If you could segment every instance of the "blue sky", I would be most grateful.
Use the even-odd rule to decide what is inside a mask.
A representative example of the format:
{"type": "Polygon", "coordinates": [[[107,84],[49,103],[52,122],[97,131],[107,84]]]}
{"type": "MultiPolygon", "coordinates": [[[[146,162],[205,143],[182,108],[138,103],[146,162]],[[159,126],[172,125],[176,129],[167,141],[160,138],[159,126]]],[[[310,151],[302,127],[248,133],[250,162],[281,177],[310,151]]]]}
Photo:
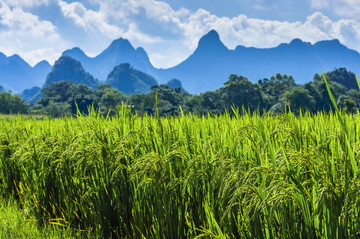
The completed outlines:
{"type": "Polygon", "coordinates": [[[169,67],[179,63],[191,54],[197,46],[199,38],[212,29],[218,30],[221,39],[228,48],[232,49],[239,45],[259,47],[273,47],[283,42],[290,42],[294,37],[313,43],[320,40],[337,39],[350,48],[360,51],[360,1],[356,0],[207,0],[86,0],[0,0],[0,51],[7,55],[18,54],[33,65],[44,58],[52,64],[61,54],[65,50],[79,45],[89,56],[96,56],[109,45],[111,41],[120,37],[128,39],[136,47],[142,46],[149,55],[151,62],[157,67],[169,67]]]}

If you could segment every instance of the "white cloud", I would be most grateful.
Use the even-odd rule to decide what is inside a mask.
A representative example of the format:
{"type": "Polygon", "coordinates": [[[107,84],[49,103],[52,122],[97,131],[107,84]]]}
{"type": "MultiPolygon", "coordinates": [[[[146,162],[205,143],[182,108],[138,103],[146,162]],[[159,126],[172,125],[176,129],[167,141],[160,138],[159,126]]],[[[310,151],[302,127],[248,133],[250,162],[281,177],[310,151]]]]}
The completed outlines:
{"type": "Polygon", "coordinates": [[[44,59],[54,60],[55,52],[60,51],[59,47],[64,47],[64,42],[56,31],[55,27],[51,22],[42,20],[37,16],[25,11],[18,7],[12,8],[3,1],[0,1],[0,51],[8,55],[18,54],[26,59],[30,64],[34,65],[39,61],[44,59]]]}
{"type": "Polygon", "coordinates": [[[38,6],[45,5],[49,4],[49,0],[4,0],[2,1],[8,5],[8,6],[15,7],[34,7],[38,6]]]}
{"type": "Polygon", "coordinates": [[[184,29],[188,36],[193,39],[192,44],[203,34],[211,29],[217,30],[225,44],[231,48],[241,45],[256,47],[273,47],[281,43],[290,41],[295,38],[297,38],[314,43],[321,40],[338,39],[344,44],[355,49],[360,50],[360,22],[353,20],[345,20],[333,21],[322,13],[316,12],[308,17],[305,22],[295,21],[297,22],[286,22],[265,20],[259,19],[249,18],[244,15],[240,15],[233,18],[220,18],[202,10],[193,15],[185,25],[184,29]]]}
{"type": "Polygon", "coordinates": [[[265,4],[261,1],[259,1],[259,4],[256,4],[252,7],[257,10],[264,11],[273,10],[278,8],[278,5],[274,3],[269,6],[263,5],[265,4]]]}
{"type": "MultiPolygon", "coordinates": [[[[95,4],[99,7],[88,9],[89,5],[80,0],[69,3],[64,0],[10,0],[0,0],[0,24],[8,30],[0,30],[0,44],[3,48],[11,49],[5,39],[12,39],[23,54],[27,54],[32,60],[66,50],[60,48],[59,44],[54,44],[55,40],[63,42],[52,22],[41,20],[37,16],[23,10],[20,6],[33,6],[55,2],[60,8],[64,17],[72,20],[75,29],[82,28],[94,46],[91,50],[89,42],[87,47],[92,53],[101,51],[103,46],[110,41],[120,37],[127,38],[135,46],[142,46],[148,53],[153,64],[158,67],[169,67],[178,63],[190,55],[195,49],[200,38],[213,28],[218,31],[223,42],[230,48],[234,48],[238,45],[258,47],[274,47],[281,43],[290,41],[296,37],[313,43],[317,41],[336,38],[349,47],[360,50],[360,13],[360,1],[348,0],[311,0],[311,8],[321,10],[332,9],[340,16],[348,16],[348,19],[334,20],[320,12],[315,12],[302,21],[288,22],[250,18],[245,15],[240,15],[232,18],[226,17],[219,17],[203,9],[199,9],[195,12],[182,8],[175,11],[167,2],[156,0],[104,0],[100,1],[86,0],[88,3],[95,4]],[[54,52],[49,51],[53,46],[54,52]],[[39,42],[44,42],[40,46],[39,42]]],[[[253,3],[260,9],[264,0],[258,0],[253,3]]],[[[78,41],[77,45],[83,47],[82,42],[78,41]]],[[[57,27],[62,27],[60,22],[57,27]]],[[[278,6],[272,5],[273,9],[278,6]]],[[[66,46],[65,42],[61,46],[66,46]]]]}
{"type": "MultiPolygon", "coordinates": [[[[3,2],[0,1],[0,24],[5,27],[9,29],[8,33],[32,37],[44,37],[44,36],[52,38],[57,38],[58,36],[55,31],[55,26],[51,22],[47,21],[43,21],[39,20],[39,17],[30,13],[25,12],[20,8],[16,8],[12,9],[7,5],[3,2]]],[[[2,31],[0,32],[3,34],[6,32],[2,31]]]]}
{"type": "Polygon", "coordinates": [[[328,0],[311,0],[311,8],[320,10],[321,9],[325,9],[329,8],[330,5],[330,1],[328,0]]]}
{"type": "MultiPolygon", "coordinates": [[[[338,39],[344,44],[353,49],[360,50],[360,22],[355,20],[345,20],[333,21],[328,17],[319,12],[316,12],[308,17],[305,22],[295,21],[297,22],[275,21],[251,18],[244,15],[240,15],[234,18],[220,17],[215,16],[204,10],[200,9],[184,21],[181,21],[178,26],[183,30],[184,39],[176,43],[185,47],[184,52],[191,53],[195,48],[200,37],[210,30],[213,29],[217,30],[223,42],[230,48],[234,48],[239,45],[264,48],[265,47],[273,47],[285,42],[289,42],[296,37],[312,43],[322,40],[338,39]]],[[[162,58],[156,57],[160,60],[162,58]]]]}
{"type": "Polygon", "coordinates": [[[82,27],[86,30],[97,31],[107,34],[111,37],[113,37],[122,33],[121,29],[115,26],[108,24],[105,20],[105,16],[101,13],[86,9],[84,5],[78,2],[68,3],[60,0],[58,3],[65,17],[72,19],[78,26],[82,27]]]}
{"type": "MultiPolygon", "coordinates": [[[[19,55],[27,59],[31,59],[31,61],[27,63],[29,63],[32,65],[34,65],[41,61],[45,59],[49,61],[52,65],[61,55],[61,52],[59,51],[55,51],[57,50],[52,47],[46,47],[48,48],[43,48],[34,50],[24,51],[17,52],[19,55]]],[[[15,54],[16,52],[12,53],[15,54]]]]}
{"type": "Polygon", "coordinates": [[[360,21],[360,1],[356,0],[311,0],[311,6],[313,9],[322,10],[328,10],[333,13],[341,17],[348,19],[352,18],[353,19],[359,19],[360,21]]]}
{"type": "MultiPolygon", "coordinates": [[[[131,42],[136,42],[140,45],[144,46],[149,54],[152,61],[156,66],[168,67],[175,62],[183,60],[196,48],[199,38],[212,29],[217,30],[225,44],[230,48],[234,48],[238,45],[252,46],[257,47],[273,47],[281,43],[290,41],[295,38],[299,38],[313,43],[320,40],[331,39],[338,38],[342,43],[346,44],[350,47],[360,50],[360,38],[357,30],[359,23],[354,20],[351,21],[347,20],[333,21],[328,17],[319,12],[316,12],[308,17],[305,22],[295,21],[297,22],[275,21],[251,18],[241,15],[233,18],[223,17],[218,17],[203,9],[199,9],[195,12],[191,12],[187,9],[173,10],[168,3],[154,0],[109,0],[100,2],[100,10],[96,13],[102,15],[102,21],[109,25],[117,27],[123,31],[119,31],[119,36],[128,37],[131,42]],[[149,32],[145,34],[146,29],[141,27],[149,22],[156,25],[155,33],[149,32]],[[181,53],[169,50],[159,47],[159,44],[173,49],[178,48],[182,49],[181,53]],[[175,35],[176,40],[172,39],[170,41],[165,35],[175,35]],[[160,55],[173,59],[170,61],[160,55]],[[344,34],[351,31],[353,35],[344,34]]],[[[312,7],[320,7],[313,2],[312,7]]],[[[340,0],[348,3],[352,0],[340,0]]]]}
{"type": "MultiPolygon", "coordinates": [[[[106,12],[102,10],[99,11],[87,10],[83,4],[78,2],[68,3],[61,0],[58,2],[65,17],[72,19],[75,23],[77,25],[83,28],[90,33],[101,33],[107,38],[112,39],[122,37],[128,38],[130,40],[140,40],[146,43],[159,41],[160,37],[150,37],[138,30],[137,25],[135,21],[131,21],[127,22],[126,27],[122,27],[123,23],[113,24],[109,20],[112,16],[106,12]]],[[[121,16],[121,11],[117,14],[121,16]]],[[[117,8],[112,8],[113,10],[117,8]]]]}

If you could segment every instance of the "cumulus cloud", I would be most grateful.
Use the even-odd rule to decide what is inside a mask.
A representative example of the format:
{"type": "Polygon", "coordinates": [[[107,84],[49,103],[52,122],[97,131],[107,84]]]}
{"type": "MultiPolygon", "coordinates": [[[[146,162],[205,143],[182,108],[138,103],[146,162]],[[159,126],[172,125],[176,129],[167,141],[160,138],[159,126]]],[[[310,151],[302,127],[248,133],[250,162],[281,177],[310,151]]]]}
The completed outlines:
{"type": "Polygon", "coordinates": [[[0,50],[6,54],[9,55],[17,53],[28,60],[30,64],[35,64],[39,61],[45,59],[40,57],[46,57],[46,59],[54,60],[54,52],[49,51],[51,48],[55,50],[63,45],[60,35],[56,32],[56,28],[51,22],[42,20],[37,16],[25,11],[18,7],[12,8],[3,1],[0,1],[0,50]],[[47,50],[43,49],[47,47],[47,50]],[[35,52],[39,52],[36,55],[35,52]]]}
{"type": "Polygon", "coordinates": [[[327,10],[339,16],[347,19],[351,18],[356,19],[360,19],[360,1],[356,0],[311,0],[311,6],[313,9],[322,10],[327,10]]]}
{"type": "Polygon", "coordinates": [[[115,39],[113,38],[124,37],[129,38],[130,40],[134,39],[141,40],[145,42],[154,42],[159,41],[160,37],[150,37],[138,30],[138,27],[136,21],[126,21],[126,23],[122,22],[118,22],[111,20],[116,16],[124,20],[126,14],[122,12],[124,9],[116,12],[117,9],[116,6],[112,8],[105,8],[112,10],[108,10],[115,15],[109,14],[109,12],[104,10],[104,6],[108,5],[102,2],[101,9],[97,11],[90,10],[85,8],[83,4],[79,2],[67,3],[61,0],[58,2],[65,17],[72,19],[78,26],[82,27],[90,33],[101,33],[108,38],[115,39]],[[113,9],[115,12],[113,13],[113,9]]]}
{"type": "Polygon", "coordinates": [[[274,21],[259,19],[249,18],[243,14],[233,18],[228,18],[224,17],[220,18],[203,10],[200,10],[190,17],[188,22],[183,25],[184,30],[189,39],[189,46],[194,46],[198,38],[210,29],[214,29],[218,31],[223,41],[228,47],[233,48],[239,45],[258,47],[274,47],[281,43],[290,41],[295,38],[299,38],[305,41],[313,43],[321,40],[338,39],[344,44],[351,48],[360,50],[360,21],[343,19],[338,21],[333,21],[328,17],[319,12],[316,12],[306,18],[304,22],[297,21],[293,22],[279,21],[274,21]]]}
{"type": "Polygon", "coordinates": [[[311,8],[316,9],[325,9],[329,8],[330,5],[329,0],[311,0],[311,8]]]}
{"type": "Polygon", "coordinates": [[[78,2],[68,3],[60,0],[59,5],[65,17],[72,19],[78,26],[82,27],[86,30],[89,30],[93,32],[99,31],[106,34],[110,37],[114,37],[119,35],[123,33],[121,29],[114,25],[111,25],[106,22],[105,17],[101,12],[97,12],[90,10],[86,9],[84,5],[78,2]]]}
{"type": "MultiPolygon", "coordinates": [[[[274,47],[281,43],[290,41],[296,37],[313,43],[317,41],[337,38],[344,44],[353,49],[360,50],[360,20],[357,13],[360,9],[360,2],[352,0],[310,0],[311,8],[319,10],[302,21],[296,21],[290,22],[259,19],[241,15],[231,18],[217,16],[203,9],[193,11],[183,8],[175,10],[167,2],[156,0],[104,0],[100,1],[88,0],[84,1],[46,0],[0,0],[0,37],[6,37],[19,40],[19,45],[25,45],[30,43],[21,40],[27,35],[32,39],[39,38],[46,42],[46,47],[41,47],[28,52],[29,57],[36,58],[50,54],[51,39],[60,39],[56,28],[51,22],[42,20],[37,16],[25,11],[19,6],[37,6],[51,2],[56,3],[64,17],[71,20],[76,28],[81,28],[90,39],[103,40],[107,42],[120,37],[129,39],[134,46],[143,46],[148,53],[153,64],[159,67],[169,67],[178,63],[190,55],[195,49],[200,38],[213,28],[218,31],[223,42],[230,48],[234,48],[239,45],[258,47],[274,47]],[[335,11],[340,16],[349,16],[340,20],[334,20],[320,12],[320,10],[335,11]],[[88,3],[94,4],[98,7],[89,7],[88,3]]],[[[266,1],[256,0],[253,6],[260,9],[266,1]]],[[[93,53],[103,49],[95,48],[106,43],[93,42],[95,50],[90,49],[93,53]]],[[[82,47],[80,40],[77,45],[82,47]]],[[[0,45],[5,41],[0,39],[0,45]]],[[[54,45],[57,50],[59,45],[54,45]]],[[[273,5],[274,10],[277,5],[273,5]]],[[[62,27],[60,23],[57,27],[62,27]]]]}
{"type": "MultiPolygon", "coordinates": [[[[154,64],[161,67],[168,67],[183,60],[196,48],[199,38],[212,29],[217,30],[225,44],[230,48],[234,48],[238,45],[261,47],[273,47],[281,43],[290,41],[296,37],[313,43],[317,41],[337,38],[343,43],[353,48],[360,50],[359,22],[355,20],[344,20],[334,21],[320,12],[316,12],[306,18],[304,22],[297,21],[293,22],[267,20],[252,18],[242,15],[231,18],[225,17],[219,17],[203,9],[199,9],[195,12],[185,9],[173,10],[170,5],[164,2],[155,0],[106,0],[99,2],[99,9],[95,11],[87,9],[83,4],[78,2],[68,3],[60,0],[59,4],[65,16],[72,19],[74,23],[88,31],[99,32],[110,38],[123,37],[127,38],[133,43],[144,46],[154,64]],[[175,51],[170,49],[181,49],[181,51],[175,51]]],[[[316,0],[311,5],[314,9],[330,7],[339,2],[343,2],[345,6],[355,2],[351,0],[332,0],[324,2],[316,0]]]]}
{"type": "Polygon", "coordinates": [[[14,7],[34,7],[38,6],[45,5],[49,4],[49,0],[3,0],[3,2],[9,6],[14,7]]]}
{"type": "MultiPolygon", "coordinates": [[[[41,37],[45,36],[55,38],[58,36],[55,32],[55,27],[51,22],[47,21],[43,21],[39,20],[38,16],[25,12],[20,8],[16,8],[12,9],[7,5],[3,2],[0,2],[0,24],[10,29],[9,33],[20,35],[34,37],[41,37]]],[[[4,33],[4,31],[1,32],[4,33]]]]}

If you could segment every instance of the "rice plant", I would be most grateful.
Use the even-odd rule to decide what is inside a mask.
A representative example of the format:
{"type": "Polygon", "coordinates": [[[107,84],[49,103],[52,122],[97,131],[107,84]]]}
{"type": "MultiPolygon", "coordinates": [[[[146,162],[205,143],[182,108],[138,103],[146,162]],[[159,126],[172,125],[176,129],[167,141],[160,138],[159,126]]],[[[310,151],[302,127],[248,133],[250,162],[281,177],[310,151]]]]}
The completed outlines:
{"type": "Polygon", "coordinates": [[[140,117],[130,112],[123,106],[115,117],[103,117],[93,109],[87,117],[78,114],[75,118],[47,119],[36,120],[22,116],[0,117],[0,197],[6,200],[16,200],[21,210],[26,210],[28,218],[37,221],[40,227],[53,226],[63,230],[72,230],[78,235],[109,238],[356,238],[360,236],[360,181],[358,172],[360,152],[359,127],[360,119],[358,114],[346,114],[337,109],[332,114],[301,112],[297,117],[290,111],[282,115],[262,115],[234,109],[233,115],[226,113],[219,116],[201,116],[190,114],[174,117],[144,116],[140,117]]]}

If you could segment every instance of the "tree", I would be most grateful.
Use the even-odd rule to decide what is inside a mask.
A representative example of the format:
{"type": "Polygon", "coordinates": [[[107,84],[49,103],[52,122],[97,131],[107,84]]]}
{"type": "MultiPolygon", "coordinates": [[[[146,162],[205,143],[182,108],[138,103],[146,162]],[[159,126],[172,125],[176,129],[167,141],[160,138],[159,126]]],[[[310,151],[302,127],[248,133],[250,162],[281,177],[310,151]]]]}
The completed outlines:
{"type": "Polygon", "coordinates": [[[255,110],[259,107],[263,106],[262,94],[261,96],[260,88],[258,84],[254,84],[246,78],[242,76],[234,75],[230,75],[229,80],[223,84],[226,86],[220,89],[221,97],[224,97],[225,105],[229,108],[234,105],[240,108],[244,105],[245,109],[255,110]]]}
{"type": "MultiPolygon", "coordinates": [[[[43,88],[42,91],[43,97],[38,101],[36,107],[32,110],[40,112],[41,108],[45,108],[45,112],[53,112],[54,107],[60,107],[59,111],[63,111],[66,113],[76,114],[78,110],[83,113],[88,114],[88,108],[92,106],[93,104],[96,109],[97,105],[98,99],[93,89],[83,84],[75,84],[68,81],[62,81],[58,82],[51,83],[47,88],[43,88]],[[68,107],[66,107],[62,104],[67,104],[68,107]],[[52,107],[50,108],[46,107],[52,107]]],[[[54,112],[57,112],[56,109],[54,112]]]]}
{"type": "MultiPolygon", "coordinates": [[[[313,81],[308,83],[304,85],[304,87],[309,93],[313,98],[315,101],[313,111],[328,111],[333,108],[324,80],[320,81],[313,81]]],[[[329,81],[328,83],[331,91],[337,102],[340,96],[345,96],[347,93],[346,87],[342,86],[342,85],[335,82],[329,81]]]]}
{"type": "Polygon", "coordinates": [[[346,68],[339,68],[335,70],[328,72],[325,74],[328,81],[336,82],[346,87],[348,90],[353,89],[359,90],[359,87],[358,87],[355,74],[351,72],[346,70],[346,68]]]}
{"type": "Polygon", "coordinates": [[[300,112],[300,109],[304,110],[307,109],[310,111],[314,111],[315,102],[314,98],[310,95],[308,90],[302,87],[293,87],[291,90],[285,93],[283,98],[282,99],[283,102],[285,102],[290,105],[291,111],[297,114],[300,112]]]}
{"type": "Polygon", "coordinates": [[[322,81],[322,77],[317,73],[315,73],[313,77],[313,80],[316,81],[322,81]]]}
{"type": "Polygon", "coordinates": [[[67,115],[71,115],[71,108],[69,104],[62,102],[57,102],[49,101],[47,106],[46,107],[42,107],[44,106],[38,104],[34,105],[31,109],[31,113],[36,114],[42,114],[49,115],[53,117],[59,117],[67,115]]]}
{"type": "Polygon", "coordinates": [[[294,78],[290,75],[285,75],[287,74],[282,75],[279,73],[277,73],[276,76],[272,76],[271,75],[270,80],[266,78],[261,81],[261,84],[259,84],[263,99],[266,110],[267,109],[280,102],[282,97],[283,97],[284,93],[290,90],[294,87],[296,86],[294,78]]]}
{"type": "Polygon", "coordinates": [[[179,106],[181,106],[184,112],[188,111],[188,107],[186,101],[189,96],[188,92],[181,92],[179,87],[173,89],[166,85],[153,85],[151,88],[151,92],[147,94],[136,95],[132,95],[130,102],[135,105],[136,109],[149,114],[155,114],[155,108],[156,106],[160,114],[161,115],[177,115],[181,114],[179,106]]]}
{"type": "Polygon", "coordinates": [[[72,114],[76,114],[78,109],[81,113],[89,114],[89,107],[99,108],[98,107],[98,100],[96,96],[95,91],[91,88],[83,84],[72,84],[74,85],[70,88],[70,92],[71,96],[67,101],[67,103],[71,106],[71,110],[72,114]]]}
{"type": "Polygon", "coordinates": [[[96,93],[99,98],[99,105],[101,112],[103,115],[107,115],[111,110],[110,115],[112,115],[116,112],[113,111],[120,105],[126,102],[127,100],[125,96],[120,92],[116,89],[109,87],[111,86],[107,84],[103,84],[98,87],[98,91],[96,93]]]}
{"type": "Polygon", "coordinates": [[[5,114],[11,114],[9,113],[18,114],[18,113],[23,114],[28,113],[28,109],[29,110],[27,105],[24,101],[19,95],[13,95],[9,92],[3,92],[1,93],[0,94],[0,113],[5,114]]]}

